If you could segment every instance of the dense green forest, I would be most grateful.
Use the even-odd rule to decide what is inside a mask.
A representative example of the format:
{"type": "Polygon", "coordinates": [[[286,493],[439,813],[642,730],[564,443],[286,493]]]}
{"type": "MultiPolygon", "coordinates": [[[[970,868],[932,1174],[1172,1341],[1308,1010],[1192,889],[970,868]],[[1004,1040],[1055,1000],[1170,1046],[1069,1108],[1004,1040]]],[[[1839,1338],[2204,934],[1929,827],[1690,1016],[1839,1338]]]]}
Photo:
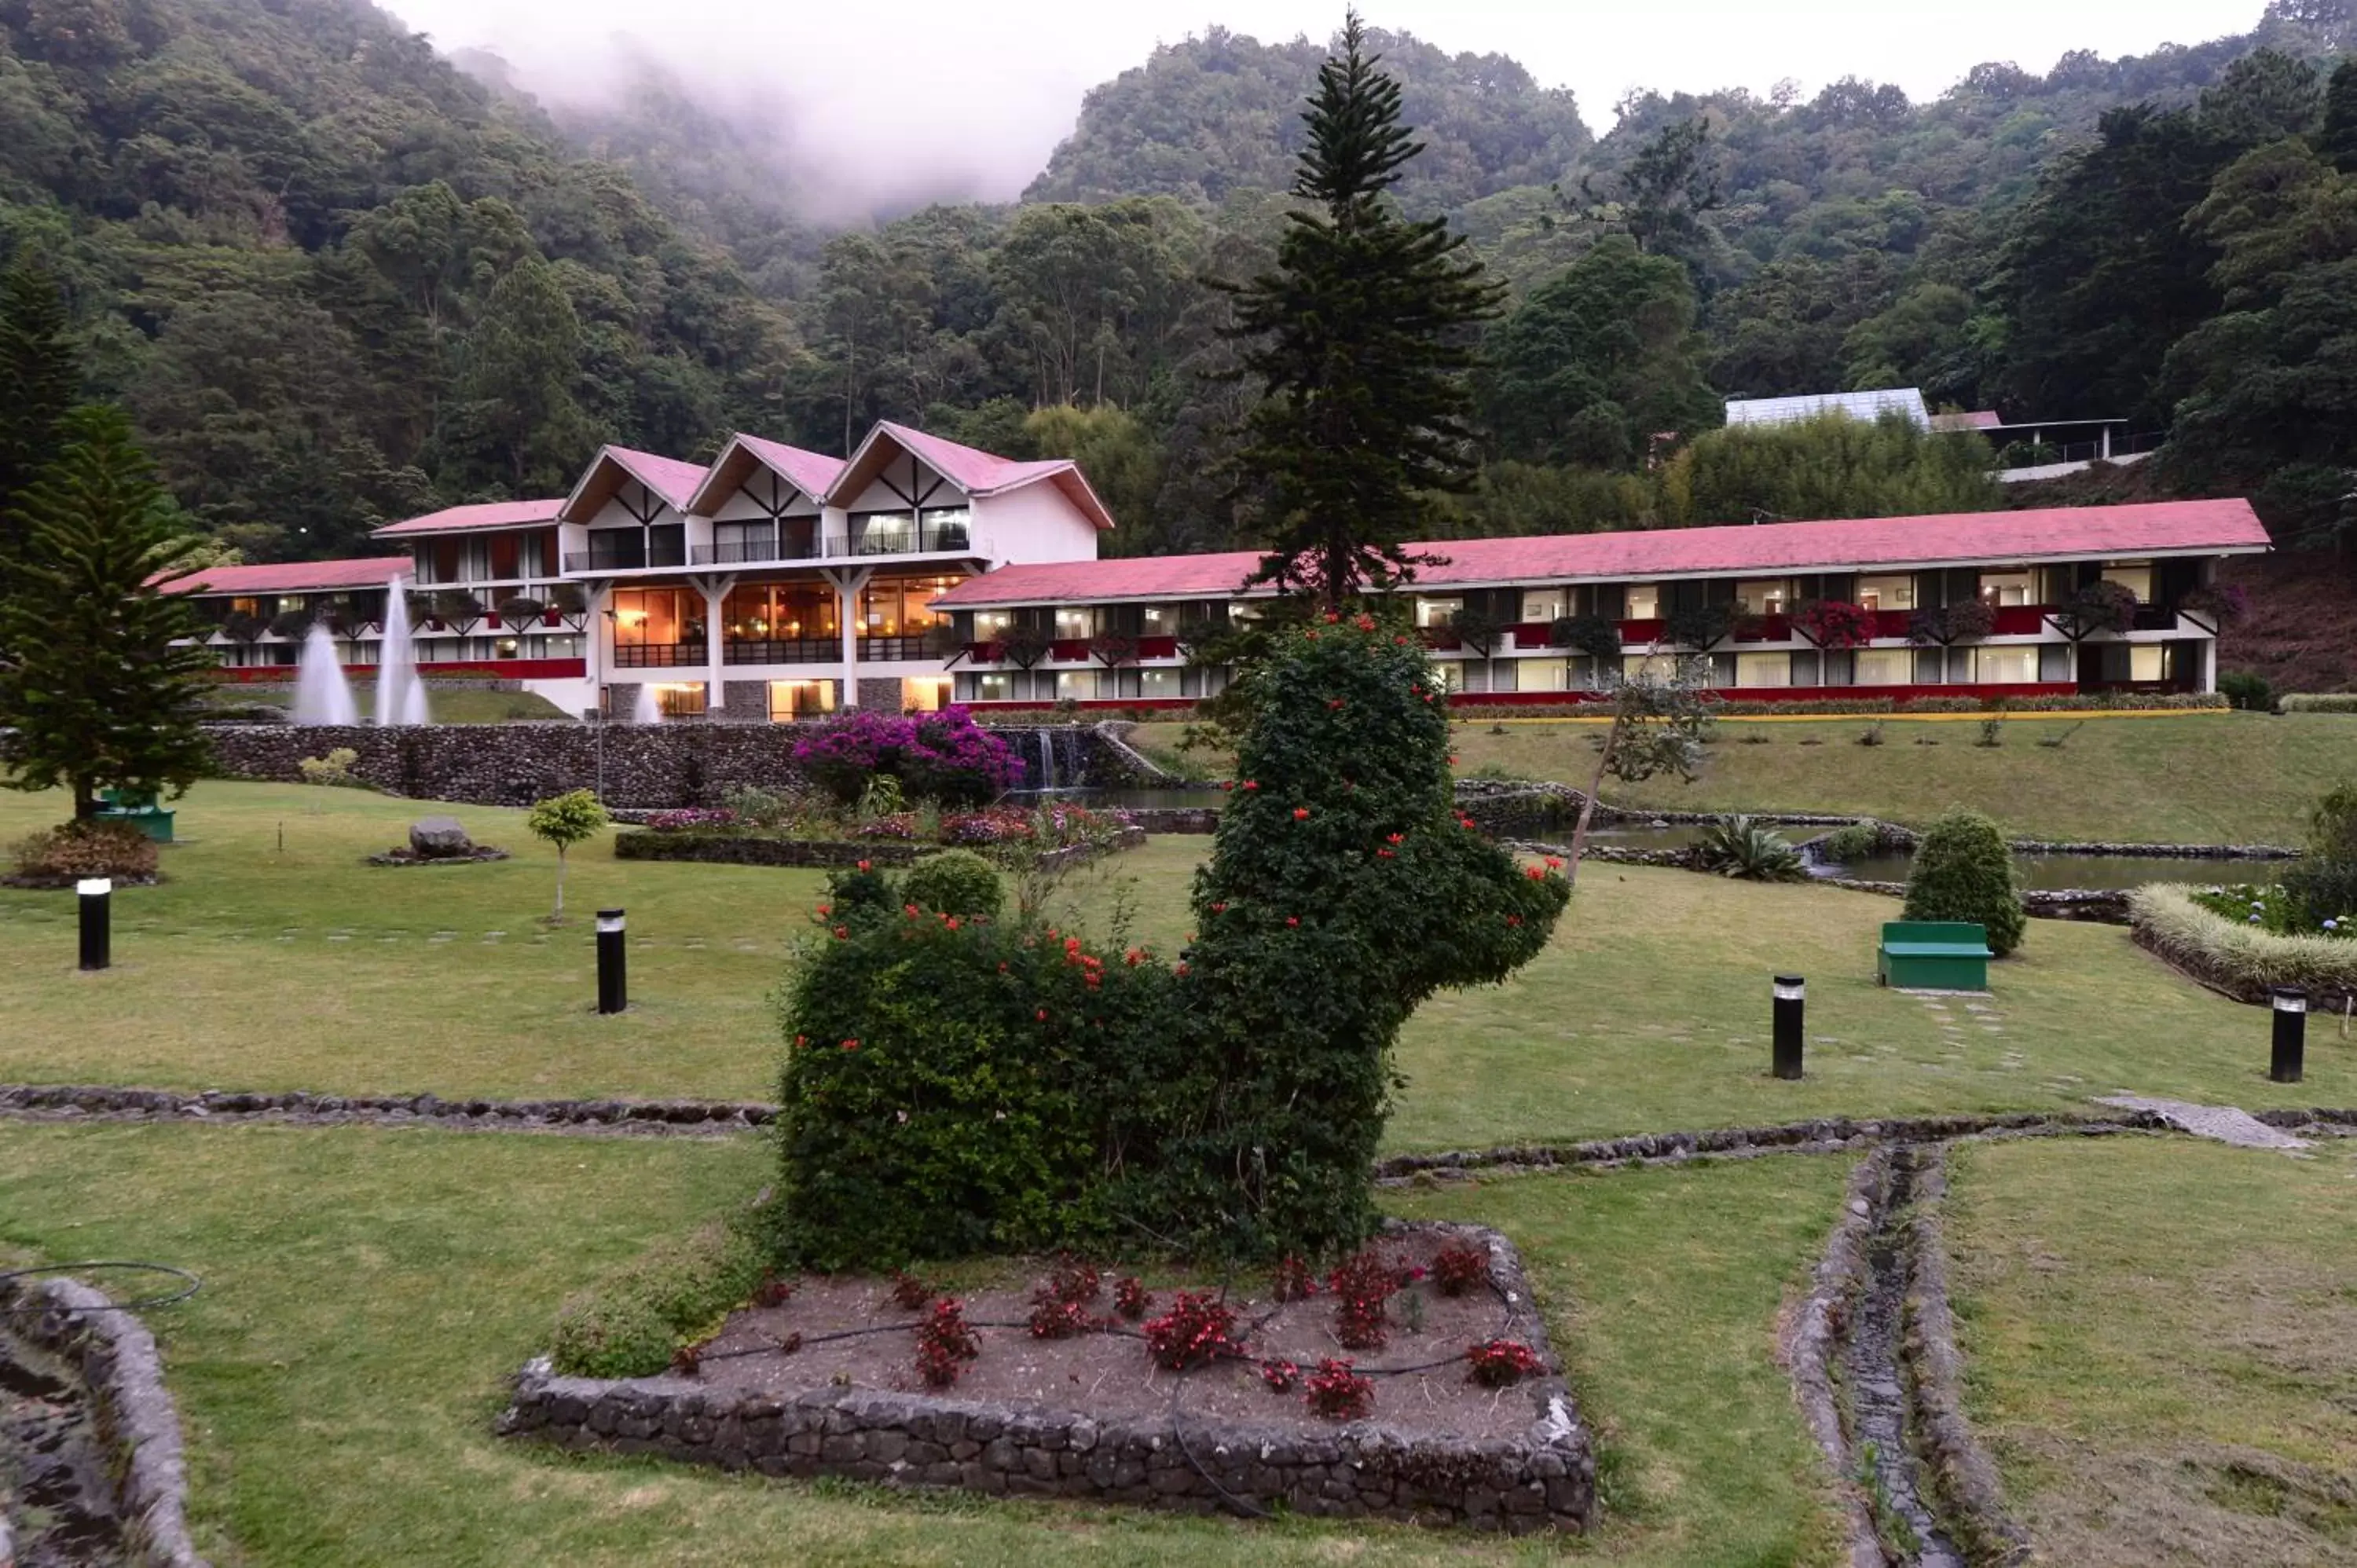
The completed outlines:
{"type": "MultiPolygon", "coordinates": [[[[1237,370],[1227,291],[1268,267],[1285,225],[1300,109],[1326,46],[1211,32],[1168,47],[1087,95],[1076,128],[1017,204],[933,205],[831,232],[802,210],[787,156],[653,66],[609,108],[542,110],[487,57],[451,64],[363,0],[0,0],[0,261],[33,256],[65,283],[96,393],[125,400],[176,493],[213,531],[258,557],[348,552],[371,523],[447,501],[559,489],[600,438],[700,456],[734,426],[835,451],[877,417],[900,417],[1011,454],[1078,456],[1122,521],[1118,548],[1143,553],[1251,542],[1223,468],[1257,391],[1237,370]]],[[[2116,61],[2072,55],[2043,75],[1982,64],[1932,102],[1857,80],[1800,93],[1631,94],[1603,137],[1514,61],[1372,32],[1424,147],[1394,191],[1410,215],[1445,217],[1512,293],[1486,333],[1475,406],[1484,460],[1477,488],[1448,501],[1449,532],[1532,532],[2004,504],[1962,442],[1888,431],[1715,432],[1724,397],[1913,383],[1938,403],[2046,418],[2118,416],[2172,439],[2136,488],[2254,493],[2281,537],[2341,542],[2357,524],[2357,70],[2338,66],[2357,38],[2352,0],[2276,0],[2251,34],[2116,61]]]]}

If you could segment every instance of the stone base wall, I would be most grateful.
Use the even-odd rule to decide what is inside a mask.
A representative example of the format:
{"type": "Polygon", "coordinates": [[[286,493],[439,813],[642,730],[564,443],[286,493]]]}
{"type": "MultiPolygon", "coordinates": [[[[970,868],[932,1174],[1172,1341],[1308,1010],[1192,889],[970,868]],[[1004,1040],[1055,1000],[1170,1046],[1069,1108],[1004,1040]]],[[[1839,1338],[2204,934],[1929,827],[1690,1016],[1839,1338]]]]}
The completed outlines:
{"type": "Polygon", "coordinates": [[[905,699],[903,682],[899,677],[863,677],[856,679],[857,705],[863,708],[874,709],[888,714],[899,714],[902,710],[905,699]]]}
{"type": "Polygon", "coordinates": [[[641,832],[620,832],[614,841],[616,859],[662,860],[784,867],[845,868],[866,860],[876,865],[904,866],[939,847],[889,840],[877,841],[794,840],[706,833],[641,832]]]}
{"type": "MultiPolygon", "coordinates": [[[[1211,1513],[1223,1509],[1521,1531],[1591,1529],[1596,1518],[1595,1464],[1589,1438],[1559,1377],[1546,1375],[1503,1397],[1528,1399],[1534,1419],[1522,1438],[1484,1441],[1415,1434],[1367,1421],[1325,1430],[1210,1423],[1188,1415],[1135,1423],[1100,1422],[1083,1413],[852,1388],[765,1395],[716,1391],[683,1376],[611,1380],[557,1377],[544,1358],[525,1367],[496,1430],[574,1449],[655,1455],[775,1476],[834,1476],[888,1486],[959,1487],[996,1495],[1072,1498],[1211,1513]]],[[[1509,1330],[1554,1365],[1517,1254],[1501,1235],[1475,1226],[1442,1227],[1489,1250],[1492,1283],[1510,1313],[1509,1330]]]]}
{"type": "Polygon", "coordinates": [[[718,804],[731,786],[787,787],[801,782],[791,759],[792,726],[688,722],[649,725],[545,723],[394,726],[204,725],[218,774],[231,778],[298,782],[300,761],[342,746],[359,754],[352,772],[367,784],[394,795],[488,805],[521,805],[576,789],[593,789],[612,806],[659,808],[718,804]]]}
{"type": "Polygon", "coordinates": [[[767,722],[770,718],[770,686],[766,681],[728,681],[723,682],[720,715],[731,721],[767,722]]]}

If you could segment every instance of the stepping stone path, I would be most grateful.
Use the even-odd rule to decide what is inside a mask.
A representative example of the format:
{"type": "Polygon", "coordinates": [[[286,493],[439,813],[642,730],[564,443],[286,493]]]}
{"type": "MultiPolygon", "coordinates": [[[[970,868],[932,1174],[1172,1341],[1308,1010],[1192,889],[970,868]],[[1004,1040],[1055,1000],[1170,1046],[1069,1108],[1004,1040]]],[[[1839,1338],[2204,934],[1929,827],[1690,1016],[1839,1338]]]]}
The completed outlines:
{"type": "Polygon", "coordinates": [[[2098,1097],[2097,1103],[2157,1113],[2172,1125],[2192,1134],[2215,1139],[2238,1146],[2291,1151],[2309,1148],[2308,1142],[2259,1122],[2244,1111],[2230,1106],[2214,1106],[2132,1095],[2098,1097]]]}

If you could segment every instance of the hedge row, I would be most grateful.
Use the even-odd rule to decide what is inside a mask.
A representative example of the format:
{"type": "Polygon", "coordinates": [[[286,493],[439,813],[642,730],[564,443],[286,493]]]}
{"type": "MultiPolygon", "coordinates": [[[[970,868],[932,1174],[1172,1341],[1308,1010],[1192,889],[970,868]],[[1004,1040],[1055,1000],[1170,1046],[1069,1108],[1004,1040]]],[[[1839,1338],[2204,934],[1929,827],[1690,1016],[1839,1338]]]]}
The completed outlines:
{"type": "Polygon", "coordinates": [[[2308,991],[2312,1004],[2338,1008],[2357,991],[2357,940],[2334,937],[2278,935],[2221,917],[2195,903],[2188,888],[2169,883],[2142,886],[2128,895],[2130,924],[2136,941],[2204,983],[2248,1003],[2265,1002],[2273,986],[2298,986],[2308,991]]]}
{"type": "Polygon", "coordinates": [[[2277,705],[2283,713],[2357,714],[2357,693],[2287,693],[2279,698],[2277,705]]]}
{"type": "MultiPolygon", "coordinates": [[[[1900,700],[1888,697],[1789,700],[1728,699],[1713,704],[1713,711],[1722,717],[1958,714],[2054,713],[2123,711],[2221,711],[2230,706],[2225,697],[2217,693],[2121,693],[2008,697],[1932,696],[1900,700]]],[[[1537,703],[1506,709],[1480,706],[1480,693],[1474,693],[1458,715],[1466,721],[1501,717],[1608,716],[1609,705],[1602,701],[1537,703]]]]}
{"type": "Polygon", "coordinates": [[[553,1352],[554,1368],[562,1375],[610,1378],[651,1376],[666,1369],[680,1346],[707,1336],[734,1307],[749,1297],[768,1267],[768,1250],[746,1225],[714,1220],[683,1237],[668,1238],[566,1300],[559,1309],[553,1352]]]}

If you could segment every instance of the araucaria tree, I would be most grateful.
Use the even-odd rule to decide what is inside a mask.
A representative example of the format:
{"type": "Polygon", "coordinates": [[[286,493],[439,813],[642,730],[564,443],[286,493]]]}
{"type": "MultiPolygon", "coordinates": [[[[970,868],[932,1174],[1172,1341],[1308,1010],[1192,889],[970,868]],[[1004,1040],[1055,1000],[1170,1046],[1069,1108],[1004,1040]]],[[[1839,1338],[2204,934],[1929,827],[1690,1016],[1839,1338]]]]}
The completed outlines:
{"type": "Polygon", "coordinates": [[[1478,325],[1496,313],[1501,295],[1440,219],[1407,221],[1386,193],[1421,146],[1401,123],[1400,86],[1365,51],[1364,29],[1354,11],[1346,17],[1340,53],[1323,64],[1306,119],[1309,135],[1291,192],[1310,207],[1291,212],[1275,268],[1237,289],[1232,336],[1240,343],[1240,373],[1261,383],[1265,394],[1246,416],[1236,466],[1264,512],[1268,553],[1252,580],[1318,597],[1330,606],[1412,579],[1419,560],[1406,546],[1433,532],[1435,493],[1469,489],[1475,473],[1467,382],[1478,325]]]}
{"type": "Polygon", "coordinates": [[[13,499],[18,545],[0,571],[0,727],[14,729],[0,753],[7,787],[22,789],[70,787],[77,819],[94,816],[102,787],[179,794],[200,774],[207,752],[196,721],[200,675],[210,660],[199,648],[175,640],[195,635],[196,620],[186,600],[156,591],[155,581],[184,572],[199,541],[155,478],[120,410],[100,404],[72,411],[56,425],[60,449],[13,499]]]}

